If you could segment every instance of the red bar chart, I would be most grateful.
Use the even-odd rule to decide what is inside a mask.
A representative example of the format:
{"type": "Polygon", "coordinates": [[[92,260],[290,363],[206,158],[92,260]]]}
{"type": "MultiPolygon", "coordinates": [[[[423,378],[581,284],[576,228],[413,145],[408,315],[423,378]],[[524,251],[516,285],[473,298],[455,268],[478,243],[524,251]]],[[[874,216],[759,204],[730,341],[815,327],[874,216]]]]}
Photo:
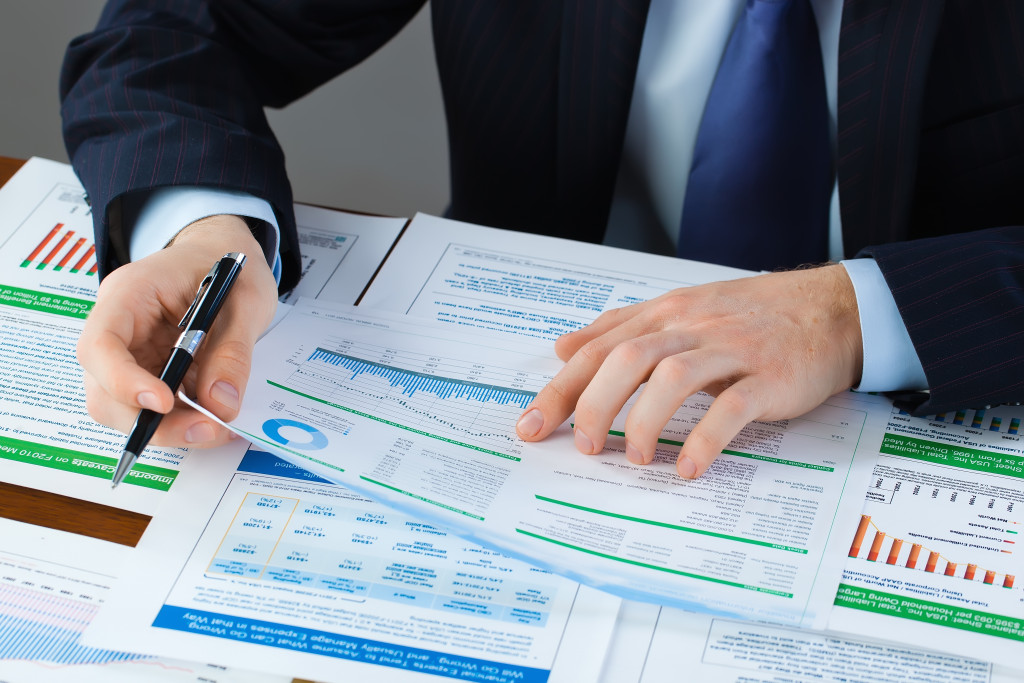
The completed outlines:
{"type": "Polygon", "coordinates": [[[36,246],[26,256],[20,264],[22,268],[34,268],[38,270],[51,270],[57,272],[63,271],[73,274],[83,273],[88,276],[95,276],[97,268],[95,257],[95,246],[84,237],[76,237],[75,231],[66,227],[64,223],[56,223],[36,246]],[[65,270],[70,265],[69,269],[65,270]]]}
{"type": "MultiPolygon", "coordinates": [[[[864,559],[868,562],[879,562],[882,556],[885,565],[949,577],[1005,588],[1012,588],[1016,577],[1012,574],[1002,573],[995,569],[986,569],[980,563],[971,561],[965,562],[944,555],[941,551],[932,549],[920,542],[907,540],[886,534],[882,529],[878,528],[870,515],[863,514],[851,544],[848,556],[852,558],[864,559]],[[926,553],[927,559],[923,567],[919,566],[922,553],[926,553]],[[870,545],[865,547],[865,541],[870,537],[870,545]]],[[[1003,550],[1002,553],[1011,554],[1012,550],[1003,550]]]]}

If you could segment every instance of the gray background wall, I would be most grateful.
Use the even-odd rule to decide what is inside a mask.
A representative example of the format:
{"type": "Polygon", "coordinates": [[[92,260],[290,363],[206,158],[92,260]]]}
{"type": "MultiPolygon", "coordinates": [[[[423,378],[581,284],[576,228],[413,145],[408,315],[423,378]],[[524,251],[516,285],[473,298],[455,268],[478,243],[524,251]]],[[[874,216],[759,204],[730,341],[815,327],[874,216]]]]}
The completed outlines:
{"type": "MultiPolygon", "coordinates": [[[[268,112],[268,117],[284,148],[296,200],[319,204],[408,217],[417,211],[438,214],[444,210],[448,194],[448,173],[443,113],[430,36],[429,13],[425,8],[396,38],[358,67],[283,110],[268,112]]],[[[0,155],[24,158],[35,155],[67,162],[61,139],[57,81],[64,48],[73,37],[94,27],[104,0],[3,0],[0,4],[0,42],[6,55],[0,62],[0,155]]]]}

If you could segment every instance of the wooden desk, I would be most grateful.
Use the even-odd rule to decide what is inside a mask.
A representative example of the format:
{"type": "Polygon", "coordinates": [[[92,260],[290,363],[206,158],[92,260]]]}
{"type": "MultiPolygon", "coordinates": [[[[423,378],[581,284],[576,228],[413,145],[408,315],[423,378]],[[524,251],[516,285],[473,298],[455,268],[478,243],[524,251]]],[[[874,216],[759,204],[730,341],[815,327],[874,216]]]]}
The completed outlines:
{"type": "MultiPolygon", "coordinates": [[[[0,482],[0,516],[10,519],[96,538],[134,547],[139,541],[151,518],[145,515],[34,489],[0,482]]],[[[23,164],[23,160],[0,156],[0,185],[6,182],[23,164]]]]}

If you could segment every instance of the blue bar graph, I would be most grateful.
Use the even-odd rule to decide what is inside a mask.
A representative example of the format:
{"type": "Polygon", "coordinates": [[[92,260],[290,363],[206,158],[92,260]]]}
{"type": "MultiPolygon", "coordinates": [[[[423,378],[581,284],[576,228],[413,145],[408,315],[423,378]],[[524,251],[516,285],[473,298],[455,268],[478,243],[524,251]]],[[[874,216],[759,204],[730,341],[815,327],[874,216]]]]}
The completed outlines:
{"type": "Polygon", "coordinates": [[[402,394],[411,398],[418,392],[429,393],[443,399],[461,399],[472,400],[484,403],[491,402],[516,406],[525,409],[536,396],[534,392],[465,381],[407,370],[334,352],[318,347],[306,361],[319,361],[329,365],[341,367],[351,371],[350,379],[354,379],[363,374],[375,376],[385,380],[393,387],[402,387],[402,394]]]}

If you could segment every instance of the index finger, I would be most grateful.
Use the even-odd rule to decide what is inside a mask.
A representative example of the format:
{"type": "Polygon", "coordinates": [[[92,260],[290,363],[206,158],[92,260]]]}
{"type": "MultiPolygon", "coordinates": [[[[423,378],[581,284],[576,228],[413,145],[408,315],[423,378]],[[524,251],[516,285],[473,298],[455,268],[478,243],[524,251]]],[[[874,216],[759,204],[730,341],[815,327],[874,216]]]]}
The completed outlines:
{"type": "Polygon", "coordinates": [[[136,407],[144,407],[165,413],[173,407],[174,398],[166,384],[141,366],[128,347],[134,331],[134,317],[119,306],[106,306],[98,303],[87,319],[76,348],[76,355],[81,366],[114,401],[136,407]],[[152,395],[140,399],[143,394],[152,395]]]}
{"type": "Polygon", "coordinates": [[[541,440],[547,436],[571,415],[580,397],[604,362],[611,350],[623,341],[640,335],[642,323],[630,316],[625,323],[610,327],[608,331],[588,341],[576,350],[557,374],[538,394],[520,418],[516,426],[519,437],[527,441],[541,440]]]}

